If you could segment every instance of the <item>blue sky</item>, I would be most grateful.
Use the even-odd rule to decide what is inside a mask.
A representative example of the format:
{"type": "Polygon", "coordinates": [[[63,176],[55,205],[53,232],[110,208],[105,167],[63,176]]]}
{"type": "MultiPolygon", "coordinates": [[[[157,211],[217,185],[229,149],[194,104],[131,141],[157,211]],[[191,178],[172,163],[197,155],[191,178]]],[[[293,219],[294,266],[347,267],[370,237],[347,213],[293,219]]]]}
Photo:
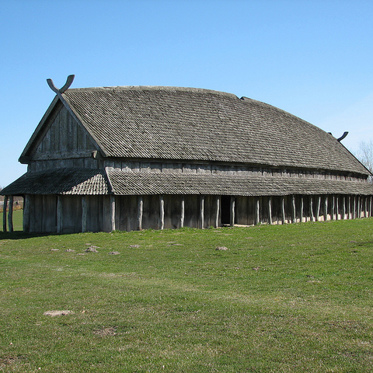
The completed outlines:
{"type": "Polygon", "coordinates": [[[358,150],[360,142],[373,140],[373,1],[367,0],[124,0],[11,0],[0,0],[0,125],[1,131],[0,164],[0,186],[5,186],[26,172],[26,167],[18,163],[18,158],[54,96],[46,83],[46,78],[52,78],[57,87],[61,87],[69,74],[77,75],[71,88],[101,86],[134,85],[158,85],[196,87],[224,91],[266,102],[300,117],[338,137],[345,131],[351,132],[343,142],[352,152],[358,150]]]}

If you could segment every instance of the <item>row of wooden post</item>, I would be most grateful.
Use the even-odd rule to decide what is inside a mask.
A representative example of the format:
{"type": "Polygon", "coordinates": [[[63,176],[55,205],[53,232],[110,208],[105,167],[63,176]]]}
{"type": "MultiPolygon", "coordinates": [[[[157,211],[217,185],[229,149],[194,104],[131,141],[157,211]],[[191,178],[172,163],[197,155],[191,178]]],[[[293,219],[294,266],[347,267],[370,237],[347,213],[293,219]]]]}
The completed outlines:
{"type": "MultiPolygon", "coordinates": [[[[361,216],[361,211],[362,207],[360,202],[361,196],[353,197],[353,207],[351,212],[351,197],[348,197],[348,211],[346,208],[346,197],[343,197],[343,211],[340,217],[345,220],[346,216],[353,219],[361,216]]],[[[322,197],[318,195],[317,200],[316,216],[314,213],[313,198],[309,198],[310,221],[319,221],[321,207],[322,197]]],[[[138,196],[137,221],[137,228],[142,231],[143,225],[143,196],[138,196]]],[[[339,212],[339,198],[332,196],[331,220],[338,220],[340,215],[339,212]]],[[[164,198],[161,194],[159,198],[160,206],[159,227],[162,231],[165,226],[165,215],[164,198]]],[[[116,230],[115,217],[115,196],[111,196],[110,203],[110,220],[111,231],[116,230]]],[[[59,196],[57,207],[57,232],[61,233],[63,224],[62,207],[59,196]]],[[[204,229],[205,221],[205,196],[200,195],[200,228],[204,229]]],[[[87,222],[87,204],[83,196],[82,205],[82,230],[84,233],[87,229],[86,220],[87,222]]],[[[230,209],[230,225],[234,227],[235,221],[235,210],[236,198],[231,196],[230,209]]],[[[260,224],[262,220],[260,214],[260,200],[257,196],[255,203],[255,224],[260,224]]],[[[221,198],[217,196],[216,204],[215,227],[219,227],[220,223],[219,219],[221,208],[221,198]]],[[[372,216],[372,196],[369,200],[366,196],[365,201],[364,216],[372,216]]],[[[184,228],[185,212],[185,200],[182,196],[180,210],[180,227],[184,228]]],[[[292,199],[292,224],[297,221],[296,198],[293,194],[292,199]]],[[[272,206],[272,197],[268,197],[268,223],[273,225],[272,206]]],[[[285,197],[281,197],[281,223],[285,224],[286,220],[285,203],[285,197]]],[[[299,221],[302,222],[304,218],[304,200],[301,196],[299,212],[299,221]]],[[[328,198],[324,198],[324,220],[328,220],[328,198]]]]}
{"type": "MultiPolygon", "coordinates": [[[[343,196],[342,209],[341,214],[339,206],[340,198],[333,196],[332,201],[330,220],[346,219],[353,219],[362,215],[362,211],[364,211],[364,217],[372,216],[372,196],[364,198],[364,205],[363,207],[360,196],[348,197],[343,196]],[[346,198],[349,200],[346,204],[346,198]]],[[[7,232],[7,219],[9,231],[13,233],[13,196],[5,196],[3,210],[3,231],[7,232]],[[8,209],[8,217],[6,212],[8,209]]],[[[309,198],[309,203],[310,221],[318,221],[320,216],[322,197],[317,195],[316,199],[317,207],[314,215],[314,198],[309,198]]],[[[296,198],[293,194],[292,199],[292,208],[291,221],[295,224],[298,215],[301,223],[304,218],[304,198],[301,196],[300,203],[299,214],[297,214],[296,203],[296,198]]],[[[62,233],[63,224],[62,197],[58,195],[57,202],[57,233],[62,233]]],[[[115,218],[116,212],[115,196],[111,196],[110,201],[110,231],[116,230],[115,218]]],[[[143,216],[143,197],[139,195],[138,202],[137,225],[139,230],[142,230],[143,216]]],[[[165,223],[165,215],[164,198],[161,194],[159,198],[160,204],[159,229],[164,229],[165,223]]],[[[205,195],[200,196],[200,207],[199,212],[200,228],[204,228],[205,220],[205,195]]],[[[87,206],[86,197],[82,197],[82,232],[87,231],[87,206]]],[[[235,210],[236,198],[231,196],[230,205],[230,225],[233,226],[236,220],[235,215],[235,210]]],[[[255,202],[255,224],[261,224],[261,219],[260,212],[261,208],[260,203],[260,198],[258,196],[255,202]]],[[[215,228],[221,224],[219,218],[221,211],[221,198],[217,196],[216,203],[216,207],[215,228]]],[[[28,226],[29,212],[29,196],[25,196],[24,207],[24,226],[28,226]]],[[[182,196],[180,210],[180,228],[184,227],[185,213],[185,200],[182,196]]],[[[273,225],[272,206],[272,197],[268,197],[268,223],[273,225]]],[[[285,202],[285,197],[281,197],[281,220],[283,225],[286,221],[285,202]]],[[[328,199],[327,195],[324,199],[324,220],[328,219],[328,199]]]]}
{"type": "MultiPolygon", "coordinates": [[[[343,210],[340,215],[339,209],[339,198],[333,195],[330,219],[333,220],[346,219],[353,219],[357,217],[361,217],[362,211],[364,211],[364,217],[372,216],[372,202],[373,196],[365,197],[365,203],[364,210],[361,202],[361,196],[352,197],[353,200],[351,204],[351,196],[348,197],[348,208],[346,208],[346,197],[343,196],[343,210]]],[[[316,204],[317,202],[316,215],[314,212],[314,197],[309,198],[309,213],[310,211],[309,221],[319,221],[321,216],[320,212],[321,210],[322,196],[317,196],[316,204]]],[[[299,221],[303,223],[304,215],[304,198],[301,196],[300,203],[299,214],[297,214],[296,203],[296,198],[294,194],[292,197],[292,204],[291,223],[297,222],[297,216],[299,216],[299,221]]],[[[205,196],[201,195],[200,200],[199,219],[200,217],[200,228],[204,229],[205,221],[205,196]]],[[[138,196],[138,229],[142,230],[143,206],[143,196],[138,196]]],[[[236,220],[235,213],[236,198],[232,196],[230,200],[230,225],[234,226],[236,220]]],[[[164,197],[160,195],[160,207],[159,228],[164,230],[164,219],[165,215],[164,204],[164,197]]],[[[255,201],[255,225],[259,225],[262,221],[260,214],[261,207],[259,196],[255,201]]],[[[217,196],[216,203],[215,228],[219,227],[220,223],[219,219],[221,208],[221,198],[217,196]]],[[[281,196],[281,223],[285,224],[287,220],[285,208],[285,197],[281,196]]],[[[268,223],[273,225],[272,204],[272,197],[268,197],[268,223]]],[[[181,202],[181,208],[180,227],[184,228],[185,210],[185,201],[183,196],[181,202]]],[[[324,214],[323,212],[324,221],[328,220],[328,195],[324,199],[324,214]]],[[[115,203],[114,201],[112,219],[112,226],[115,226],[115,203]]]]}

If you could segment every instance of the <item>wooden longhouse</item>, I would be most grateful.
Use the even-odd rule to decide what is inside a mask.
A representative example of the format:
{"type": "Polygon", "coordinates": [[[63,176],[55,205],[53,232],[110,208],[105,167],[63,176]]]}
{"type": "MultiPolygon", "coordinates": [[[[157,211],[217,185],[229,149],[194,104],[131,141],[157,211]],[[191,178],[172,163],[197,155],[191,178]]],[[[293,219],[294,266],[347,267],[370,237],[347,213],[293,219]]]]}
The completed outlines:
{"type": "MultiPolygon", "coordinates": [[[[74,77],[70,76],[67,84],[59,90],[49,83],[56,95],[21,155],[20,162],[28,165],[27,173],[1,191],[10,202],[14,196],[24,196],[24,231],[58,233],[191,227],[203,228],[230,225],[276,224],[367,217],[372,215],[373,186],[367,180],[370,173],[336,138],[305,121],[273,106],[244,97],[239,98],[232,94],[202,89],[167,87],[116,87],[68,89],[74,77]]],[[[8,225],[11,231],[12,223],[10,211],[8,225]]]]}

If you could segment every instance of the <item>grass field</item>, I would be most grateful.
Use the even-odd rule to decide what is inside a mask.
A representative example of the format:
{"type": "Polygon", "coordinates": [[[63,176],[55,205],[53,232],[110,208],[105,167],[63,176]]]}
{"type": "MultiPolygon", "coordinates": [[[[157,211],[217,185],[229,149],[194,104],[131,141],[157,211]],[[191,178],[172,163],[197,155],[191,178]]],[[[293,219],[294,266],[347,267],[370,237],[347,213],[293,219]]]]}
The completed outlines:
{"type": "Polygon", "coordinates": [[[21,233],[0,233],[0,371],[9,372],[321,372],[371,372],[373,364],[373,312],[372,291],[373,269],[373,219],[244,228],[229,228],[198,230],[191,229],[155,231],[74,234],[70,235],[28,236],[21,233]],[[55,310],[70,310],[74,313],[53,317],[43,313],[55,310]],[[85,252],[94,245],[98,252],[85,252]],[[223,246],[228,250],[216,250],[223,246]]]}

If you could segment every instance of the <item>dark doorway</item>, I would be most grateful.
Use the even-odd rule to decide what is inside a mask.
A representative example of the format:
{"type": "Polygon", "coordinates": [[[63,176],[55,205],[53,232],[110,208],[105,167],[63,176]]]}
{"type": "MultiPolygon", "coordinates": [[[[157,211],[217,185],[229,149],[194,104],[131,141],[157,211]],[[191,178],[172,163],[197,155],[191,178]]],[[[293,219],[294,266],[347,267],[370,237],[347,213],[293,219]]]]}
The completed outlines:
{"type": "Polygon", "coordinates": [[[221,224],[224,225],[230,225],[231,221],[231,197],[229,196],[221,196],[221,224]]]}

